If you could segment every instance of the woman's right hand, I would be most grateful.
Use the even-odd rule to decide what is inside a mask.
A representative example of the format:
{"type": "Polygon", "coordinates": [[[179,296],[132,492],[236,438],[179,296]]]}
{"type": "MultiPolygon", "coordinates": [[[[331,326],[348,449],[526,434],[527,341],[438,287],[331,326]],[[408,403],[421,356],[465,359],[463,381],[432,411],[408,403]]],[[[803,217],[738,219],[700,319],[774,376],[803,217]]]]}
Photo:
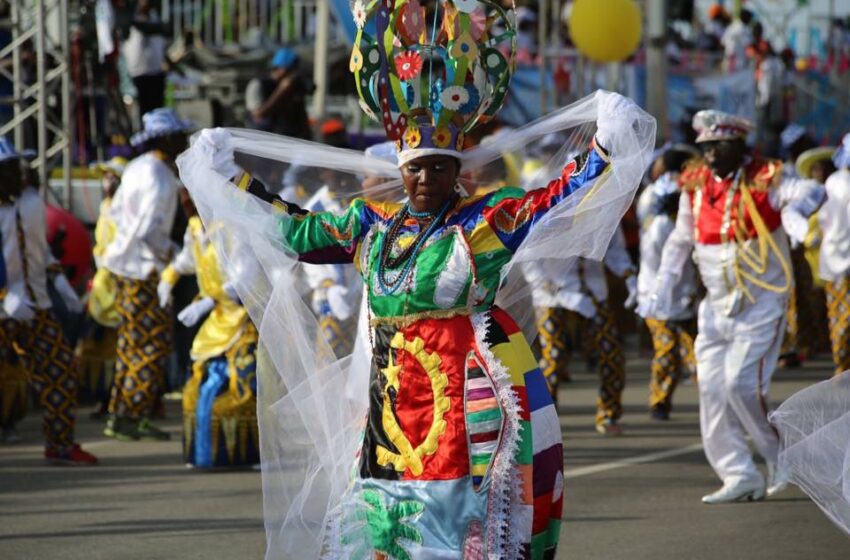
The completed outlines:
{"type": "Polygon", "coordinates": [[[202,130],[195,141],[198,151],[202,156],[209,167],[224,177],[229,179],[235,176],[240,172],[240,168],[235,164],[232,136],[228,130],[220,128],[208,129],[202,130]]]}

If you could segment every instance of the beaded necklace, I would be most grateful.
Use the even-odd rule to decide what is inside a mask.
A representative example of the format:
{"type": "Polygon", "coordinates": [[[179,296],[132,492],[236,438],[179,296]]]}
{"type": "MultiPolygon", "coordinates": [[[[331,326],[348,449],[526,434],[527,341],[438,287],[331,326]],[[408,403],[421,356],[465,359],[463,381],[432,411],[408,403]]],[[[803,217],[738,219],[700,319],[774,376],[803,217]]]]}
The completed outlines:
{"type": "Polygon", "coordinates": [[[398,212],[386,234],[380,241],[378,271],[377,275],[379,285],[383,294],[392,295],[398,291],[410,273],[417,256],[425,242],[437,229],[454,203],[454,197],[444,204],[436,216],[428,212],[417,212],[411,209],[408,203],[398,212]],[[399,233],[404,222],[408,216],[420,219],[430,218],[431,222],[426,229],[420,231],[413,243],[393,259],[390,254],[398,239],[399,233]],[[393,269],[401,267],[400,271],[391,278],[387,276],[388,268],[393,269]]]}

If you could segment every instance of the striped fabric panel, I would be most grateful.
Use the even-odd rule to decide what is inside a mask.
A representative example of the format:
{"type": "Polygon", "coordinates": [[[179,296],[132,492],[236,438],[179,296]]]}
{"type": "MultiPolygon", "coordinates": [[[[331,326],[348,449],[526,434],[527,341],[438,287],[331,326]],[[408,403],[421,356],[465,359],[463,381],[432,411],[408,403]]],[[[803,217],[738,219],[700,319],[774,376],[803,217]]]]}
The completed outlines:
{"type": "Polygon", "coordinates": [[[502,413],[497,400],[493,385],[476,359],[475,354],[471,352],[467,357],[464,407],[467,431],[469,440],[470,470],[475,491],[479,489],[492,463],[493,457],[498,445],[502,422],[502,413]]]}

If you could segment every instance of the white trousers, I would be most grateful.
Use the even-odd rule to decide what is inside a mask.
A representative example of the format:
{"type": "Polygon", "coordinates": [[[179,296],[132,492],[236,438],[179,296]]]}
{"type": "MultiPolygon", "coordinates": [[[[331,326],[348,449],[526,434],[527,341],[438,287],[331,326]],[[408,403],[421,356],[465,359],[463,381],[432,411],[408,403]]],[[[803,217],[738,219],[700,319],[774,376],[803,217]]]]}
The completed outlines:
{"type": "Polygon", "coordinates": [[[719,313],[706,299],[700,304],[698,334],[695,343],[700,404],[700,422],[702,439],[706,456],[713,469],[724,483],[731,483],[737,480],[760,480],[762,475],[756,467],[745,436],[750,436],[757,451],[767,461],[774,463],[777,459],[779,440],[776,432],[767,419],[767,398],[770,382],[777,363],[785,324],[785,300],[772,297],[748,307],[738,316],[730,318],[719,313]]]}

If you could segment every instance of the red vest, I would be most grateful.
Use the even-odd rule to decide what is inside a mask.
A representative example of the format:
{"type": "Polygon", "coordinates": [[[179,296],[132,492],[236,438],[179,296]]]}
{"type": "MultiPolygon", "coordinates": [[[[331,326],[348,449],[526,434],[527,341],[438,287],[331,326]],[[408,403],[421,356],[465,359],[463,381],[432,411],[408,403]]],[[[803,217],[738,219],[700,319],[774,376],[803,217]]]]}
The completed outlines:
{"type": "MultiPolygon", "coordinates": [[[[734,176],[717,181],[706,164],[699,162],[691,166],[683,172],[680,181],[682,188],[689,196],[692,210],[696,219],[695,230],[696,242],[702,244],[719,244],[723,242],[721,232],[724,213],[727,206],[727,198],[734,181],[734,176]],[[700,199],[700,207],[696,207],[696,201],[700,199]]],[[[748,189],[751,195],[756,209],[769,232],[775,231],[781,224],[781,213],[772,207],[769,201],[769,191],[778,184],[781,174],[781,164],[773,160],[755,158],[745,166],[740,186],[748,189]]],[[[734,194],[730,211],[729,227],[726,233],[728,242],[734,240],[736,226],[748,239],[757,238],[757,233],[750,214],[743,202],[740,187],[734,194]]]]}

